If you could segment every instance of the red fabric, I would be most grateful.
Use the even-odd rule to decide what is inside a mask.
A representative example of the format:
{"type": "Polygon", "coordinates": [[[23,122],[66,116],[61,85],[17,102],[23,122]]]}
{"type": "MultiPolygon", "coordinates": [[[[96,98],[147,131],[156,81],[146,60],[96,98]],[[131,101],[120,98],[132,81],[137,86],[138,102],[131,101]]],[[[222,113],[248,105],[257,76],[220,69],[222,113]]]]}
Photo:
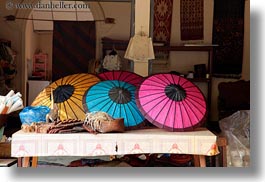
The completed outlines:
{"type": "Polygon", "coordinates": [[[170,43],[171,31],[172,13],[173,0],[155,0],[154,3],[154,34],[153,41],[156,42],[161,42],[170,43]]]}
{"type": "Polygon", "coordinates": [[[129,83],[135,86],[138,86],[141,82],[143,79],[143,77],[135,73],[127,71],[121,71],[115,70],[117,71],[109,71],[98,74],[98,77],[103,80],[117,80],[129,83]]]}

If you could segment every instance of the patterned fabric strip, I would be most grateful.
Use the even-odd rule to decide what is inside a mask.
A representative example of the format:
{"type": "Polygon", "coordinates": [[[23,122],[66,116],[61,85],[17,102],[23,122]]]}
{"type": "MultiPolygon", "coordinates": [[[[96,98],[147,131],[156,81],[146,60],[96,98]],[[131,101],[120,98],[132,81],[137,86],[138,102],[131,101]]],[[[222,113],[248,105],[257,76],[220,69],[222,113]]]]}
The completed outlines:
{"type": "Polygon", "coordinates": [[[153,37],[154,42],[165,42],[163,43],[169,44],[170,42],[171,31],[172,13],[173,0],[154,0],[154,39],[153,37]]]}
{"type": "Polygon", "coordinates": [[[204,16],[203,0],[180,0],[180,18],[181,36],[181,40],[198,40],[203,39],[203,26],[204,20],[203,22],[204,16]]]}
{"type": "Polygon", "coordinates": [[[234,1],[226,0],[215,0],[214,5],[213,33],[213,43],[219,45],[218,49],[215,50],[213,56],[213,72],[215,77],[232,78],[237,78],[237,79],[241,77],[243,57],[244,35],[244,22],[245,0],[232,0],[234,1]]]}

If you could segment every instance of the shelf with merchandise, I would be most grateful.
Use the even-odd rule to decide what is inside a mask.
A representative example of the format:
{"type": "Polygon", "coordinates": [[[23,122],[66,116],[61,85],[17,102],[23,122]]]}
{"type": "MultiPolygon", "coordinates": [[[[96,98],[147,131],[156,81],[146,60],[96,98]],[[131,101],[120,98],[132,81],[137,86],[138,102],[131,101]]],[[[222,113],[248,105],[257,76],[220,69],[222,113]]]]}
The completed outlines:
{"type": "Polygon", "coordinates": [[[11,42],[1,39],[0,42],[0,70],[1,88],[1,94],[6,94],[4,93],[8,92],[9,88],[11,89],[15,86],[14,85],[13,81],[17,73],[16,64],[16,57],[17,53],[11,47],[11,42]],[[8,88],[3,88],[6,87],[8,88]],[[4,80],[4,84],[3,82],[4,80]]]}

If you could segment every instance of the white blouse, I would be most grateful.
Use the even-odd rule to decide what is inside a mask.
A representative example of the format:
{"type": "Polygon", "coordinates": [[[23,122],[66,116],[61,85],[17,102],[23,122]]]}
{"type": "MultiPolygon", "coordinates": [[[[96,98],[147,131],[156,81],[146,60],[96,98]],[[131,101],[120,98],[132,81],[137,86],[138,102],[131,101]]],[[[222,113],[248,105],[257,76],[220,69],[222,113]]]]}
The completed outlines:
{"type": "Polygon", "coordinates": [[[121,66],[121,59],[119,55],[117,54],[115,55],[107,55],[104,57],[103,64],[103,68],[111,71],[114,70],[120,70],[121,66]]]}

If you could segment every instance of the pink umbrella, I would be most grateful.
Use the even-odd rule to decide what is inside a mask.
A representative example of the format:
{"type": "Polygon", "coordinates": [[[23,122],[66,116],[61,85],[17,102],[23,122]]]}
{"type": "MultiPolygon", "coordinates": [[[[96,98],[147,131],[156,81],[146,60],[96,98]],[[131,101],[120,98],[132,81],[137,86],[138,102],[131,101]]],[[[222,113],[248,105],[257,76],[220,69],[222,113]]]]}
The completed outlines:
{"type": "Polygon", "coordinates": [[[127,71],[116,70],[114,71],[109,71],[98,74],[98,77],[102,79],[103,80],[116,80],[125,82],[131,84],[135,86],[138,86],[141,82],[143,79],[143,77],[135,73],[127,71]]]}
{"type": "Polygon", "coordinates": [[[155,74],[145,79],[140,85],[137,91],[136,96],[136,102],[141,112],[147,120],[156,126],[160,128],[164,128],[171,131],[184,131],[191,130],[201,125],[205,121],[206,111],[206,102],[204,96],[198,87],[188,80],[180,76],[173,74],[155,74]]]}

